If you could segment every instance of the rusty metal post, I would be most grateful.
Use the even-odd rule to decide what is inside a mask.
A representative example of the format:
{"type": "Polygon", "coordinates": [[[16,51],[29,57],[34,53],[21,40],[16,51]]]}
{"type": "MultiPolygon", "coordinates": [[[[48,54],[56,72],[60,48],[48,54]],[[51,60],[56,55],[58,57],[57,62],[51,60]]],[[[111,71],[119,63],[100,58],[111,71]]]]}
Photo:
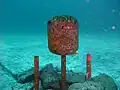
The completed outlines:
{"type": "Polygon", "coordinates": [[[34,86],[35,90],[39,90],[39,56],[35,56],[34,59],[34,86]]]}
{"type": "Polygon", "coordinates": [[[91,77],[91,55],[89,54],[87,54],[86,63],[86,67],[87,71],[86,74],[87,72],[86,79],[87,80],[89,80],[91,77]]]}
{"type": "Polygon", "coordinates": [[[61,88],[62,90],[66,90],[67,89],[66,86],[66,55],[61,55],[61,88]]]}

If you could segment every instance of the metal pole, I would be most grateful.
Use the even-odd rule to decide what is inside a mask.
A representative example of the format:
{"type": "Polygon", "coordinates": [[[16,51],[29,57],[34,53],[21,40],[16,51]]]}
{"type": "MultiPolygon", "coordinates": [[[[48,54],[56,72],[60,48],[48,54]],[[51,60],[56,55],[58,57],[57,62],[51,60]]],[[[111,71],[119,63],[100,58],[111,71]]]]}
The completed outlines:
{"type": "Polygon", "coordinates": [[[66,90],[66,55],[61,55],[61,88],[62,90],[66,90]]]}
{"type": "Polygon", "coordinates": [[[86,79],[87,80],[89,80],[91,77],[91,55],[89,54],[87,54],[86,65],[87,72],[86,79]]]}
{"type": "Polygon", "coordinates": [[[34,56],[34,86],[35,90],[39,90],[39,56],[34,56]]]}

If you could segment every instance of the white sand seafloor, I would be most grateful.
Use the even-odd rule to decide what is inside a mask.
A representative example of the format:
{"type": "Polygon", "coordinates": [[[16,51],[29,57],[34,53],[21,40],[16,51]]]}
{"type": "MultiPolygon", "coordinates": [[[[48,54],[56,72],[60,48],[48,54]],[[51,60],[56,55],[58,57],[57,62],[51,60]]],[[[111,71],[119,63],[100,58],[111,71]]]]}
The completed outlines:
{"type": "MultiPolygon", "coordinates": [[[[115,37],[111,35],[110,36],[100,35],[88,35],[84,34],[80,36],[79,41],[79,48],[78,53],[76,56],[72,56],[68,55],[67,58],[67,69],[71,69],[76,72],[86,72],[85,67],[85,56],[88,52],[89,53],[92,55],[92,76],[95,76],[99,74],[100,73],[105,73],[112,77],[114,79],[120,89],[120,41],[119,39],[120,37],[115,37]]],[[[22,72],[27,70],[33,67],[33,62],[34,56],[39,56],[40,60],[40,67],[42,67],[47,64],[49,63],[53,63],[54,66],[60,67],[61,63],[60,58],[61,57],[50,52],[49,51],[47,45],[47,37],[43,35],[44,36],[32,35],[34,36],[28,35],[22,35],[24,36],[18,35],[5,35],[0,43],[0,63],[3,65],[13,73],[16,74],[22,73],[22,72]]],[[[11,76],[2,69],[2,66],[0,66],[0,90],[12,90],[12,87],[17,87],[13,90],[20,90],[20,89],[20,88],[24,87],[23,85],[16,83],[16,81],[11,76]],[[20,87],[19,89],[17,88],[19,87],[20,87]]],[[[26,89],[22,89],[21,90],[25,90],[26,89]]]]}

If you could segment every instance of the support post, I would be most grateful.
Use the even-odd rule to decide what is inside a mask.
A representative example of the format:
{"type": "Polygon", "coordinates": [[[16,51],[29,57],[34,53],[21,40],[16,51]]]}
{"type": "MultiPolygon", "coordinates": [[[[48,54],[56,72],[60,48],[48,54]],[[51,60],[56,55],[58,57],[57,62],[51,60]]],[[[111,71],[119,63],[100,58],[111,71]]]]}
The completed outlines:
{"type": "Polygon", "coordinates": [[[66,55],[61,55],[61,90],[66,90],[67,89],[66,86],[66,55]]]}
{"type": "Polygon", "coordinates": [[[34,56],[34,88],[35,90],[39,90],[39,56],[34,56]]]}
{"type": "Polygon", "coordinates": [[[86,74],[86,80],[89,80],[91,77],[91,54],[87,54],[86,62],[86,66],[87,72],[86,71],[87,76],[86,74]]]}

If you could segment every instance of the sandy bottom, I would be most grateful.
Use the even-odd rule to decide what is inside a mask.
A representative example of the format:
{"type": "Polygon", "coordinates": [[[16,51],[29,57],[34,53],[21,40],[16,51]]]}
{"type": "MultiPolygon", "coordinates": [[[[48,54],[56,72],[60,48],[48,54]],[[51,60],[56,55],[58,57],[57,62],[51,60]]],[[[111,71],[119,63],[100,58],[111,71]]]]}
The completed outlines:
{"type": "MultiPolygon", "coordinates": [[[[0,48],[0,62],[2,65],[0,65],[0,89],[3,90],[12,90],[12,87],[16,87],[17,88],[13,90],[26,90],[24,89],[26,86],[28,87],[29,85],[24,85],[16,83],[16,81],[12,78],[10,74],[3,69],[3,66],[4,66],[10,71],[14,74],[18,74],[29,69],[29,68],[33,67],[33,62],[34,56],[39,56],[40,60],[40,67],[42,67],[47,64],[49,63],[53,63],[53,65],[59,67],[61,66],[60,62],[60,56],[56,55],[52,54],[54,53],[49,52],[47,45],[47,40],[46,36],[28,36],[30,35],[22,36],[16,36],[6,35],[8,36],[4,36],[0,43],[1,43],[0,48]]],[[[86,54],[89,53],[92,55],[92,76],[95,76],[99,74],[100,73],[105,73],[113,77],[113,78],[120,89],[120,42],[119,38],[115,37],[114,38],[110,37],[111,38],[101,36],[99,35],[93,36],[95,35],[82,35],[79,40],[80,40],[79,48],[78,53],[76,56],[72,56],[68,55],[67,58],[67,69],[71,69],[75,71],[76,72],[86,72],[85,63],[86,58],[86,54]]]]}

